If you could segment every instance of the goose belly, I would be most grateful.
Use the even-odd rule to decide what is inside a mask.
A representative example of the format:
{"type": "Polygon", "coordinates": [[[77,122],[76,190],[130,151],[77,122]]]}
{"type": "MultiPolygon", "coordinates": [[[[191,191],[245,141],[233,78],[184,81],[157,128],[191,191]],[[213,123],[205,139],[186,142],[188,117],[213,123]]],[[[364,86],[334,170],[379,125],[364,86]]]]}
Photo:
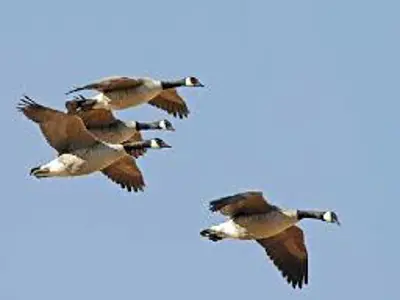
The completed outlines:
{"type": "Polygon", "coordinates": [[[238,217],[234,219],[234,222],[245,229],[248,236],[254,239],[267,238],[276,235],[297,223],[298,221],[297,216],[286,215],[278,211],[274,212],[271,212],[267,214],[262,214],[247,216],[238,217]]]}
{"type": "Polygon", "coordinates": [[[107,143],[115,144],[119,144],[131,138],[132,136],[136,131],[135,129],[127,127],[106,127],[102,128],[90,128],[89,131],[99,139],[107,143]]]}
{"type": "Polygon", "coordinates": [[[106,97],[111,100],[109,103],[110,107],[115,110],[118,110],[136,106],[146,103],[156,96],[161,92],[161,88],[158,88],[154,86],[149,87],[147,86],[142,86],[134,88],[114,91],[106,93],[106,97]]]}
{"type": "Polygon", "coordinates": [[[119,149],[111,147],[105,144],[102,144],[98,146],[90,149],[75,151],[73,154],[85,162],[80,166],[79,170],[75,170],[75,175],[82,175],[89,174],[94,172],[99,171],[107,167],[125,155],[123,148],[119,149]]]}

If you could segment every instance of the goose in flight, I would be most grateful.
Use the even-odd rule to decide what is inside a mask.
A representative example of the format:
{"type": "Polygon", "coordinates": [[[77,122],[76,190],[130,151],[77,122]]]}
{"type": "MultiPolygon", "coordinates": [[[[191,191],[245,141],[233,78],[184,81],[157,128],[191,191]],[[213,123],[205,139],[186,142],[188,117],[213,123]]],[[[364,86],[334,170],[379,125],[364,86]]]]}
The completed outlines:
{"type": "Polygon", "coordinates": [[[212,241],[218,241],[224,239],[254,240],[265,249],[266,253],[280,271],[289,284],[294,288],[298,287],[301,289],[303,285],[308,284],[308,255],[304,240],[303,231],[295,225],[302,219],[315,219],[340,225],[338,218],[335,212],[329,211],[321,211],[291,210],[283,209],[268,203],[264,197],[262,192],[254,191],[249,191],[218,199],[210,202],[210,211],[217,212],[229,217],[229,220],[218,225],[212,226],[200,232],[200,235],[206,237],[212,241]]]}
{"type": "MultiPolygon", "coordinates": [[[[69,114],[75,114],[81,118],[86,128],[97,138],[105,142],[115,144],[126,142],[134,142],[143,140],[140,132],[146,130],[153,130],[176,131],[169,120],[165,119],[153,122],[123,121],[116,118],[111,110],[102,109],[84,110],[73,110],[69,105],[65,105],[69,114]]],[[[80,95],[74,99],[77,100],[88,100],[80,95]]]]}
{"type": "Polygon", "coordinates": [[[30,174],[37,178],[56,177],[83,176],[97,171],[101,172],[114,182],[125,188],[129,191],[133,191],[143,190],[145,185],[143,177],[132,156],[140,155],[144,149],[151,148],[155,149],[168,148],[172,147],[159,138],[131,143],[113,144],[104,142],[98,139],[88,131],[80,117],[66,113],[40,105],[26,96],[19,103],[17,107],[26,117],[39,125],[42,132],[47,141],[58,153],[58,157],[48,163],[32,168],[30,174]]]}
{"type": "Polygon", "coordinates": [[[101,79],[99,81],[75,88],[67,92],[66,95],[83,90],[94,90],[100,93],[90,99],[74,100],[67,101],[66,105],[75,110],[81,109],[84,110],[101,108],[111,110],[120,110],[136,106],[147,103],[165,111],[175,117],[183,118],[189,116],[189,110],[184,100],[177,92],[176,88],[181,87],[203,87],[204,85],[195,77],[187,77],[180,80],[170,81],[163,81],[145,77],[141,78],[137,78],[120,76],[114,76],[101,79]]]}

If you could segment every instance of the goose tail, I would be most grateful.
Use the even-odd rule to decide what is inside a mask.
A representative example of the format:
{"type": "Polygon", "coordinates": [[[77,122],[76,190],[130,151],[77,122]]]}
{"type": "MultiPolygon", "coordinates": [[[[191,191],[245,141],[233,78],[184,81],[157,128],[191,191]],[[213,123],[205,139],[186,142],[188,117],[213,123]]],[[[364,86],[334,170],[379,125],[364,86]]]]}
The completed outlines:
{"type": "Polygon", "coordinates": [[[205,229],[200,232],[201,237],[202,236],[205,237],[214,242],[216,242],[222,240],[223,238],[219,236],[216,232],[210,229],[205,229]]]}
{"type": "Polygon", "coordinates": [[[77,111],[81,110],[85,111],[88,110],[93,109],[97,102],[95,99],[87,99],[80,95],[79,99],[78,97],[77,97],[72,100],[66,101],[65,104],[66,107],[68,112],[71,113],[77,112],[77,111]]]}

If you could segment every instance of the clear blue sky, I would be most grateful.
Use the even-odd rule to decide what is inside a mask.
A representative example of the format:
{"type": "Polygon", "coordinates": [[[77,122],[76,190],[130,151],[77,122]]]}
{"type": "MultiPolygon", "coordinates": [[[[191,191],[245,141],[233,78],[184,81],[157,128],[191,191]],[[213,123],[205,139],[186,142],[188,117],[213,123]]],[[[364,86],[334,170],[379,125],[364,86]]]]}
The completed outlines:
{"type": "MultiPolygon", "coordinates": [[[[107,2],[70,0],[56,3],[52,1],[7,1],[0,5],[0,78],[2,93],[0,124],[3,128],[0,213],[0,299],[17,300],[238,299],[253,297],[286,300],[296,295],[297,299],[395,299],[398,295],[397,284],[400,246],[397,220],[400,208],[399,173],[400,37],[399,1],[111,1],[107,2]],[[109,75],[147,76],[170,79],[196,75],[207,85],[206,89],[182,89],[192,113],[187,121],[171,119],[178,130],[174,133],[150,133],[145,137],[160,136],[173,145],[174,149],[149,153],[140,163],[148,186],[144,194],[129,194],[99,174],[77,179],[53,179],[37,180],[27,175],[30,168],[51,159],[55,153],[44,141],[37,127],[17,112],[14,106],[24,92],[44,104],[64,109],[65,93],[70,87],[109,75]],[[248,189],[262,189],[273,202],[285,207],[335,209],[341,217],[342,227],[311,221],[302,223],[309,252],[310,284],[300,292],[289,287],[258,245],[248,242],[211,243],[198,237],[200,229],[224,219],[207,211],[208,200],[248,189]]],[[[120,118],[148,121],[167,117],[163,112],[150,106],[118,112],[120,118]]]]}

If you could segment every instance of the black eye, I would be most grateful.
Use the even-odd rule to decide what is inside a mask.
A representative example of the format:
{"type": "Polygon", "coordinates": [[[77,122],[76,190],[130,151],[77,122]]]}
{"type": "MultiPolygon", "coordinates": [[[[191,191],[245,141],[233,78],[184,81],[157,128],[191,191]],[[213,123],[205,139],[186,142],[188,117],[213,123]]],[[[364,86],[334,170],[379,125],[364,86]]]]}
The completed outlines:
{"type": "Polygon", "coordinates": [[[190,79],[192,83],[193,84],[197,84],[198,83],[198,79],[194,77],[191,77],[190,79]]]}

